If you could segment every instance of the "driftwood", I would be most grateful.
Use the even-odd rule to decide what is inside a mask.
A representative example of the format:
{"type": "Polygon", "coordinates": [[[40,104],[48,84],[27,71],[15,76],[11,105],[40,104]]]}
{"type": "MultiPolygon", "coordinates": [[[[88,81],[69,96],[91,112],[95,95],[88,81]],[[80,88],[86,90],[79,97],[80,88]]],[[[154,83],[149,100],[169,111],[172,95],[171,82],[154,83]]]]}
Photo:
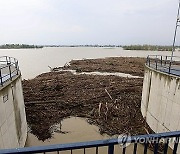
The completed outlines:
{"type": "Polygon", "coordinates": [[[105,133],[110,135],[121,134],[125,132],[128,132],[133,135],[142,134],[147,134],[143,127],[147,128],[147,130],[151,133],[150,127],[144,125],[146,124],[141,114],[140,107],[142,84],[143,83],[142,79],[136,79],[116,77],[117,76],[80,75],[76,76],[71,73],[67,72],[48,72],[40,75],[33,79],[23,81],[23,90],[26,108],[27,118],[28,124],[31,130],[34,135],[38,136],[39,139],[44,140],[50,138],[52,134],[51,129],[52,125],[60,123],[62,119],[66,118],[70,116],[78,116],[88,118],[88,122],[95,125],[99,126],[100,133],[105,133]],[[110,95],[113,93],[113,96],[110,95]]]}

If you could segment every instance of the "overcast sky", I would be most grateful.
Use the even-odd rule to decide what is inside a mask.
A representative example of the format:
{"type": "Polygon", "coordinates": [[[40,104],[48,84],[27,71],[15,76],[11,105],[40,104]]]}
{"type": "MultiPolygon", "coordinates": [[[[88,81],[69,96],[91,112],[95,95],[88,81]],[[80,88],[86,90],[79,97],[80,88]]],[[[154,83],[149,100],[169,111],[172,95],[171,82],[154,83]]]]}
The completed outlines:
{"type": "MultiPolygon", "coordinates": [[[[178,5],[178,0],[0,0],[0,44],[11,43],[40,44],[44,45],[47,44],[55,44],[59,45],[66,44],[121,44],[147,44],[170,45],[172,44],[178,5]]],[[[180,36],[177,41],[177,44],[180,44],[180,36]]]]}

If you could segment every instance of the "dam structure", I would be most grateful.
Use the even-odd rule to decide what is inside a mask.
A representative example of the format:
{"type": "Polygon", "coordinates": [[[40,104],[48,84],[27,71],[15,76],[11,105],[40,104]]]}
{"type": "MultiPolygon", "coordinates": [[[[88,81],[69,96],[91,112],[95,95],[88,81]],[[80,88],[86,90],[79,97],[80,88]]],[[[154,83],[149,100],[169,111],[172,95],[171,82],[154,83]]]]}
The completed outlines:
{"type": "Polygon", "coordinates": [[[172,57],[174,61],[171,61],[171,57],[169,56],[163,56],[155,55],[153,56],[148,56],[147,61],[145,65],[145,69],[142,94],[141,109],[142,114],[148,124],[155,133],[167,132],[180,130],[180,57],[172,57]]]}
{"type": "Polygon", "coordinates": [[[172,62],[170,56],[162,56],[156,55],[154,56],[148,56],[145,66],[143,89],[142,93],[141,110],[143,116],[151,128],[156,134],[149,134],[134,136],[120,136],[117,138],[112,139],[100,140],[62,144],[61,144],[20,148],[25,144],[27,132],[27,126],[24,105],[20,73],[17,60],[12,58],[5,57],[5,65],[2,65],[1,70],[1,81],[0,79],[1,87],[1,104],[0,109],[1,123],[0,154],[29,153],[61,153],[59,152],[68,153],[87,153],[90,148],[94,154],[99,154],[102,147],[107,149],[105,153],[110,154],[117,154],[116,149],[121,147],[122,154],[128,153],[126,148],[129,144],[131,147],[131,153],[135,154],[137,153],[142,153],[146,154],[148,151],[149,145],[153,145],[151,150],[154,154],[158,154],[160,147],[162,153],[166,154],[170,152],[174,154],[180,153],[179,143],[180,135],[180,76],[180,64],[179,57],[174,57],[172,62]],[[138,150],[139,144],[143,145],[144,149],[140,152],[138,150]],[[161,144],[163,140],[163,149],[161,144]],[[2,68],[7,68],[3,71],[2,68]]]}
{"type": "Polygon", "coordinates": [[[144,78],[142,94],[141,109],[143,117],[144,117],[149,125],[156,133],[180,130],[180,57],[173,57],[174,61],[172,63],[170,68],[170,57],[164,56],[148,56],[146,65],[145,66],[144,78]]]}
{"type": "Polygon", "coordinates": [[[21,73],[19,69],[18,62],[15,58],[11,57],[3,56],[5,57],[0,57],[0,149],[15,148],[20,147],[24,147],[26,141],[27,135],[27,126],[25,110],[23,94],[21,78],[21,73]]]}

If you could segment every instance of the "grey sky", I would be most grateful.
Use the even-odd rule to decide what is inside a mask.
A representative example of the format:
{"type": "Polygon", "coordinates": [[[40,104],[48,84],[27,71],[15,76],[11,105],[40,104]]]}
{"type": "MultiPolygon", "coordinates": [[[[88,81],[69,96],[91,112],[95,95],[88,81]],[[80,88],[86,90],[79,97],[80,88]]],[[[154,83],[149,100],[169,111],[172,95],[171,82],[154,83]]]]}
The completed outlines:
{"type": "MultiPolygon", "coordinates": [[[[0,0],[0,44],[11,43],[41,44],[159,44],[161,45],[172,44],[172,42],[174,31],[178,4],[178,0],[0,0]]],[[[176,44],[180,44],[179,36],[176,44]]]]}

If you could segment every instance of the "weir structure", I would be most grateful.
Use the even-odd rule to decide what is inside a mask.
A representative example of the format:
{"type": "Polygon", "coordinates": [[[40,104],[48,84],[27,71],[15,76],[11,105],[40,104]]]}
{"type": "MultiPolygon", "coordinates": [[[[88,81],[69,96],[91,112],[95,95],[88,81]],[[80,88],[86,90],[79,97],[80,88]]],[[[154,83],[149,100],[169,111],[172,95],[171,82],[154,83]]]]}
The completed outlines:
{"type": "MultiPolygon", "coordinates": [[[[11,108],[12,113],[8,112],[8,114],[5,118],[5,120],[11,115],[11,120],[14,129],[9,129],[7,132],[12,134],[3,138],[3,143],[7,143],[6,139],[10,141],[8,146],[1,147],[0,154],[29,153],[55,153],[59,154],[60,152],[67,153],[82,153],[87,154],[89,149],[93,149],[92,153],[96,154],[100,153],[100,148],[104,147],[107,149],[106,154],[116,154],[115,149],[121,145],[122,151],[123,154],[127,152],[128,145],[131,144],[133,148],[132,149],[132,153],[134,154],[138,153],[138,148],[139,144],[145,145],[144,146],[143,154],[147,154],[149,145],[151,145],[151,149],[154,154],[158,154],[159,150],[165,154],[169,152],[175,154],[180,152],[178,147],[179,143],[180,133],[180,114],[180,76],[179,72],[180,68],[178,57],[174,57],[175,60],[170,61],[168,56],[147,56],[147,62],[145,66],[144,84],[143,86],[141,108],[142,114],[151,128],[157,133],[155,134],[151,134],[135,136],[126,136],[119,138],[104,140],[85,142],[75,143],[61,144],[45,146],[34,147],[18,148],[24,145],[26,137],[26,123],[22,90],[20,74],[16,59],[14,62],[5,60],[5,65],[9,73],[2,73],[3,71],[1,69],[2,100],[5,102],[0,102],[2,106],[2,103],[6,108],[5,104],[8,102],[12,109],[11,108]],[[4,92],[3,94],[3,89],[8,89],[4,92]],[[12,95],[11,103],[9,99],[12,95]],[[15,149],[9,149],[15,147],[15,149]]],[[[0,116],[4,116],[2,113],[0,116]]],[[[1,132],[2,135],[2,129],[1,132]]]]}
{"type": "Polygon", "coordinates": [[[18,62],[15,58],[4,56],[5,57],[0,57],[0,149],[24,147],[26,141],[27,133],[27,125],[25,111],[23,95],[21,79],[21,73],[19,69],[18,62]]]}
{"type": "MultiPolygon", "coordinates": [[[[162,56],[157,55],[155,56],[148,56],[145,68],[143,87],[142,96],[141,107],[141,111],[143,116],[146,120],[149,125],[153,130],[153,131],[157,133],[164,132],[175,131],[180,130],[180,57],[162,56]]],[[[171,143],[170,146],[172,147],[171,143]]]]}

